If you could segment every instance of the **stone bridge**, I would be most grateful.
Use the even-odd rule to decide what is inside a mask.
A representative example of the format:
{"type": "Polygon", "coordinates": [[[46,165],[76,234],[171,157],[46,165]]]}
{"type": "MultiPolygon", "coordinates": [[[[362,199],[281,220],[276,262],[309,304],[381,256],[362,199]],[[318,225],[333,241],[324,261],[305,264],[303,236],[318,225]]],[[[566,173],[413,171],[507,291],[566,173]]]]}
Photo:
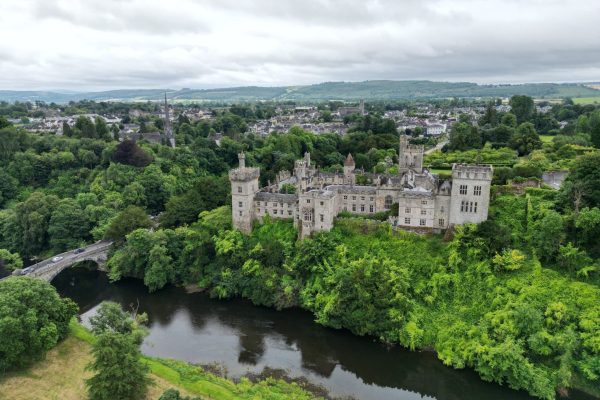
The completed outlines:
{"type": "Polygon", "coordinates": [[[61,272],[65,269],[77,263],[84,261],[94,261],[101,267],[105,264],[109,249],[112,244],[110,241],[99,241],[95,243],[79,249],[70,251],[56,255],[49,259],[42,261],[24,269],[14,271],[12,275],[27,276],[43,279],[47,281],[51,281],[61,272]]]}

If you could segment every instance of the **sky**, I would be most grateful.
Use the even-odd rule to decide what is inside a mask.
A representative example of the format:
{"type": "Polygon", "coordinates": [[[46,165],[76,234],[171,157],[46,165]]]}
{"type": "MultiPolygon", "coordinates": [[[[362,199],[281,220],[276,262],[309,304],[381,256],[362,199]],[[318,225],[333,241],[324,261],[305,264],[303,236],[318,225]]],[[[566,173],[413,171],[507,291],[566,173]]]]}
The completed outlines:
{"type": "Polygon", "coordinates": [[[455,81],[498,83],[600,81],[600,0],[294,0],[0,0],[0,89],[53,90],[104,90],[124,88],[201,88],[256,85],[267,86],[314,84],[327,81],[360,81],[377,79],[455,81]]]}

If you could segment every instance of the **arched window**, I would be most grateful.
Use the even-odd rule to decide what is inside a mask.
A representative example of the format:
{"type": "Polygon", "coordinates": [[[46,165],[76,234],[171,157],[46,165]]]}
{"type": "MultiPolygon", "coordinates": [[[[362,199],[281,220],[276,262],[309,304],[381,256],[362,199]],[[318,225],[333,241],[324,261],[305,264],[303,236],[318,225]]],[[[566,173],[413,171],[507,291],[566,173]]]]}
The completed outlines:
{"type": "Polygon", "coordinates": [[[393,201],[393,200],[391,195],[387,195],[385,198],[384,207],[387,211],[388,210],[391,208],[393,201]]]}

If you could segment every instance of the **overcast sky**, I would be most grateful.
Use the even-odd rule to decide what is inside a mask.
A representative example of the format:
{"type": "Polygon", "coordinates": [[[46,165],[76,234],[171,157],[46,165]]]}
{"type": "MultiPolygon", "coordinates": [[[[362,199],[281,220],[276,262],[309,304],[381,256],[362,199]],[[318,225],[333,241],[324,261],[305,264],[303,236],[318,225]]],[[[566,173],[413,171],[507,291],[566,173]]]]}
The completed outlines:
{"type": "Polygon", "coordinates": [[[244,85],[288,85],[317,83],[325,81],[355,81],[379,79],[420,79],[498,83],[565,81],[600,81],[600,0],[362,0],[0,0],[0,89],[50,89],[95,90],[122,88],[198,88],[244,85]]]}

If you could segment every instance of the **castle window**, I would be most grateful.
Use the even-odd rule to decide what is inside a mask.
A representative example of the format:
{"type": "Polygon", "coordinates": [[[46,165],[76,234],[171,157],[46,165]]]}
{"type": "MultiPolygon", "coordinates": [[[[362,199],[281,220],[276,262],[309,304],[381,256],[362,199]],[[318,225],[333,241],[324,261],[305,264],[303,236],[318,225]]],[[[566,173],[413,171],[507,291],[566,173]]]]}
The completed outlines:
{"type": "Polygon", "coordinates": [[[364,202],[365,198],[364,196],[363,196],[361,196],[361,200],[363,200],[364,202]]]}
{"type": "Polygon", "coordinates": [[[385,197],[384,207],[387,211],[388,210],[391,208],[392,204],[393,201],[392,196],[389,195],[385,197]]]}
{"type": "Polygon", "coordinates": [[[272,205],[274,206],[272,207],[277,207],[278,203],[274,202],[272,205]]]}
{"type": "Polygon", "coordinates": [[[344,200],[347,200],[348,198],[347,194],[346,196],[345,194],[343,197],[344,200]]]}
{"type": "Polygon", "coordinates": [[[424,219],[420,219],[420,226],[425,226],[426,224],[426,220],[424,219]]]}
{"type": "Polygon", "coordinates": [[[460,185],[459,192],[462,195],[466,195],[467,193],[467,185],[460,185]]]}
{"type": "Polygon", "coordinates": [[[276,209],[273,211],[276,216],[278,214],[278,210],[276,209]]]}
{"type": "Polygon", "coordinates": [[[239,207],[243,207],[243,202],[239,202],[238,206],[239,204],[239,207]]]}
{"type": "Polygon", "coordinates": [[[422,200],[421,203],[423,205],[427,205],[427,201],[426,200],[422,200]]]}
{"type": "Polygon", "coordinates": [[[238,193],[242,193],[242,188],[243,187],[239,186],[236,188],[238,189],[238,193]]]}
{"type": "Polygon", "coordinates": [[[324,215],[322,214],[320,214],[320,222],[324,222],[324,215]]]}
{"type": "Polygon", "coordinates": [[[363,204],[361,204],[360,208],[361,212],[364,212],[365,210],[365,205],[363,204]]]}
{"type": "Polygon", "coordinates": [[[405,213],[410,214],[411,212],[411,208],[405,208],[405,213]]]}
{"type": "Polygon", "coordinates": [[[438,222],[439,226],[444,226],[445,224],[443,223],[445,223],[444,219],[439,219],[438,222]]]}
{"type": "Polygon", "coordinates": [[[473,194],[477,196],[480,196],[481,194],[482,187],[480,186],[474,186],[474,192],[473,194]]]}
{"type": "Polygon", "coordinates": [[[305,212],[304,215],[304,221],[311,221],[312,219],[311,213],[309,212],[305,212]]]}
{"type": "Polygon", "coordinates": [[[463,212],[467,211],[466,210],[466,204],[467,202],[463,200],[461,202],[461,207],[460,211],[463,212]]]}
{"type": "Polygon", "coordinates": [[[355,212],[356,210],[356,204],[352,204],[352,211],[355,212]]]}
{"type": "Polygon", "coordinates": [[[473,202],[470,202],[469,205],[469,212],[473,212],[473,202]]]}
{"type": "Polygon", "coordinates": [[[372,197],[370,197],[370,201],[373,201],[375,199],[372,197]]]}
{"type": "Polygon", "coordinates": [[[239,215],[241,218],[242,214],[242,211],[239,211],[239,215]]]}
{"type": "Polygon", "coordinates": [[[410,225],[410,218],[405,218],[404,221],[405,224],[410,225]]]}
{"type": "Polygon", "coordinates": [[[421,210],[420,214],[422,215],[426,215],[426,210],[421,210]]]}
{"type": "Polygon", "coordinates": [[[288,210],[288,215],[292,216],[290,215],[292,215],[292,211],[290,210],[288,210]]]}
{"type": "Polygon", "coordinates": [[[310,203],[310,199],[307,199],[306,201],[309,205],[310,203]]]}
{"type": "Polygon", "coordinates": [[[371,214],[372,213],[374,212],[374,206],[372,205],[370,205],[369,209],[371,214]]]}
{"type": "Polygon", "coordinates": [[[322,202],[321,200],[320,205],[323,206],[324,204],[323,200],[322,202]]]}
{"type": "Polygon", "coordinates": [[[352,200],[356,200],[356,196],[352,196],[352,200]]]}
{"type": "Polygon", "coordinates": [[[474,212],[477,213],[477,205],[478,205],[476,201],[474,204],[474,212]]]}

